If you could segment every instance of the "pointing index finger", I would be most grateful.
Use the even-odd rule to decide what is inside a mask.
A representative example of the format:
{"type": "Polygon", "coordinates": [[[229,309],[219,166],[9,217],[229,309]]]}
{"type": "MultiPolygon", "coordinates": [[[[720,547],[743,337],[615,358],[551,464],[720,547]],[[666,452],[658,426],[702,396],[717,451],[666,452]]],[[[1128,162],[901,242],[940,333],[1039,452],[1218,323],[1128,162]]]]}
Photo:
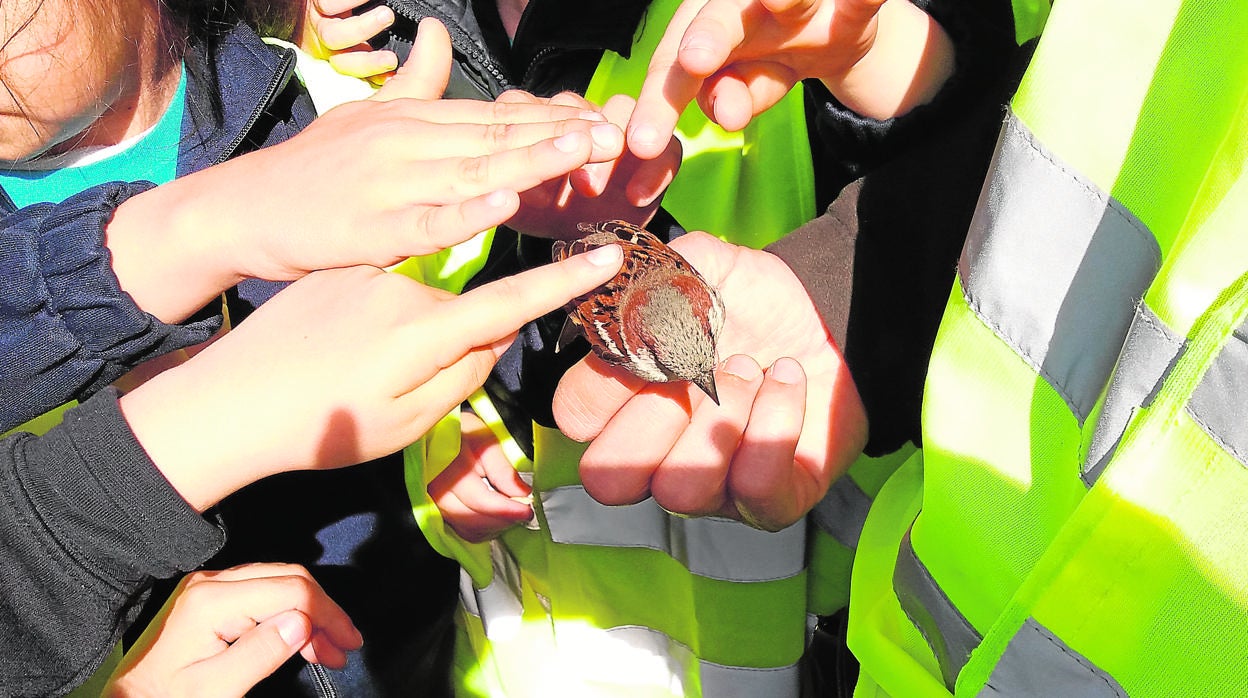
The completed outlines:
{"type": "Polygon", "coordinates": [[[703,82],[702,77],[691,75],[680,62],[679,55],[686,31],[705,3],[693,0],[681,4],[668,25],[652,57],[633,113],[626,130],[628,147],[638,157],[644,160],[653,159],[662,154],[673,134],[680,115],[697,94],[703,82]]]}
{"type": "Polygon", "coordinates": [[[455,319],[455,324],[461,325],[457,339],[462,347],[485,347],[513,334],[526,323],[561,307],[570,300],[603,284],[617,273],[622,262],[622,251],[618,245],[607,245],[594,250],[501,279],[472,290],[448,302],[443,314],[455,319]],[[464,323],[462,318],[472,318],[471,323],[464,323]]]}

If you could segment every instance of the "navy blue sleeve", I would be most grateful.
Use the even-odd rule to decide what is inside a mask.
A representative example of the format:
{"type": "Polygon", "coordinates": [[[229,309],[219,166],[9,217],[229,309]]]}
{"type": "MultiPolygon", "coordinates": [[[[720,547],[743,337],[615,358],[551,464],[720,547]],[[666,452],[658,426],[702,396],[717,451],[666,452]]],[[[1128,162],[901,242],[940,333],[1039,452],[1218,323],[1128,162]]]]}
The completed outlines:
{"type": "Polygon", "coordinates": [[[152,582],[197,568],[224,544],[223,528],[194,511],[160,473],[131,432],[118,407],[116,390],[108,388],[67,413],[62,423],[41,437],[19,432],[0,441],[0,628],[0,695],[59,695],[86,680],[108,655],[137,612],[152,582]]]}
{"type": "Polygon", "coordinates": [[[120,287],[111,267],[111,257],[104,243],[104,228],[116,207],[127,199],[151,188],[151,183],[112,183],[88,189],[59,204],[36,204],[8,214],[0,220],[0,278],[3,284],[0,308],[0,433],[72,399],[85,398],[118,378],[135,365],[162,354],[206,341],[222,324],[220,315],[182,325],[167,325],[141,310],[120,287]]]}

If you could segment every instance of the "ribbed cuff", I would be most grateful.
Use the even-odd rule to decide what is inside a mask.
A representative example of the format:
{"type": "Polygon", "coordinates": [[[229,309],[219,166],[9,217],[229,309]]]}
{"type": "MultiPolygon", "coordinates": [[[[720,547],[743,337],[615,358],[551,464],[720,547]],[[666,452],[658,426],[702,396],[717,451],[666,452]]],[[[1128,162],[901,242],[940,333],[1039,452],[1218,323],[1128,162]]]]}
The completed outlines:
{"type": "Polygon", "coordinates": [[[164,353],[207,341],[221,326],[222,318],[218,316],[185,325],[169,325],[142,311],[122,289],[112,270],[110,253],[104,245],[105,228],[117,207],[131,197],[154,188],[150,182],[125,183],[114,182],[76,194],[51,210],[42,223],[38,238],[40,262],[48,295],[48,308],[60,318],[65,329],[89,355],[105,362],[125,362],[130,366],[164,353]]]}
{"type": "Polygon", "coordinates": [[[53,439],[54,447],[64,451],[44,460],[39,470],[22,473],[35,508],[46,513],[45,520],[60,542],[83,566],[120,590],[131,590],[155,578],[167,578],[197,568],[224,545],[224,529],[193,510],[163,476],[135,438],[120,411],[117,391],[109,387],[78,407],[68,411],[59,429],[66,438],[53,439]]]}

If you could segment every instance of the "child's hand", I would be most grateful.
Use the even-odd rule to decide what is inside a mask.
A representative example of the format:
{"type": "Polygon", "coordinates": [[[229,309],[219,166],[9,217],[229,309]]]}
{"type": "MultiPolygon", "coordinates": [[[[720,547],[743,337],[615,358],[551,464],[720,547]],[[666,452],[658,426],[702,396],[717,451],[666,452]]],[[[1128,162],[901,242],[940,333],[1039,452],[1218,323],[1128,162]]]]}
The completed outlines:
{"type": "Polygon", "coordinates": [[[866,415],[848,368],[801,282],[781,260],[765,252],[732,245],[695,230],[675,240],[672,245],[718,289],[726,309],[725,324],[718,338],[718,353],[727,358],[716,371],[719,405],[686,383],[647,383],[591,354],[566,372],[558,385],[551,408],[561,431],[572,439],[592,442],[580,460],[580,476],[587,493],[606,505],[630,504],[650,497],[670,512],[691,515],[717,514],[742,519],[762,529],[778,530],[797,521],[823,497],[833,480],[842,474],[860,453],[867,436],[866,415]]]}
{"type": "Polygon", "coordinates": [[[906,0],[686,0],[675,14],[653,56],[627,133],[630,151],[645,159],[661,154],[681,112],[695,97],[704,113],[728,130],[740,130],[754,117],[779,101],[800,79],[820,78],[842,103],[865,116],[882,119],[898,115],[931,98],[951,72],[953,48],[943,30],[930,17],[906,0]]]}
{"type": "Polygon", "coordinates": [[[117,209],[107,231],[114,272],[140,307],[164,321],[179,321],[246,277],[288,281],[316,269],[363,264],[381,267],[457,244],[512,217],[519,207],[519,192],[563,176],[589,162],[608,162],[621,156],[623,132],[598,114],[576,106],[438,99],[450,73],[450,38],[437,20],[425,20],[406,66],[369,100],[347,103],[328,112],[287,142],[241,156],[135,196],[117,209]]]}
{"type": "Polygon", "coordinates": [[[482,384],[500,354],[509,346],[519,327],[605,282],[619,270],[622,253],[611,245],[600,256],[580,255],[496,281],[457,296],[369,266],[312,272],[279,293],[231,331],[185,363],[161,373],[121,398],[121,409],[136,438],[168,480],[190,505],[201,511],[249,483],[281,471],[342,467],[380,457],[410,444],[482,384]]]}
{"type": "Polygon", "coordinates": [[[330,599],[304,567],[285,564],[250,564],[216,572],[195,572],[184,577],[166,604],[123,659],[103,693],[106,698],[205,695],[226,697],[241,696],[298,652],[308,661],[339,669],[346,664],[346,652],[360,648],[363,638],[342,609],[330,599]]]}
{"type": "MultiPolygon", "coordinates": [[[[661,156],[650,160],[642,160],[626,150],[617,158],[603,162],[592,162],[568,174],[522,193],[520,209],[507,223],[522,233],[540,237],[565,239],[582,235],[576,228],[578,222],[621,219],[644,227],[659,206],[662,195],[678,170],[682,154],[680,141],[671,136],[661,156]]],[[[590,110],[599,109],[581,96],[571,93],[562,93],[548,100],[542,100],[526,93],[513,91],[500,95],[499,102],[521,104],[547,103],[590,110]]],[[[615,95],[602,107],[601,113],[611,123],[623,128],[633,111],[636,102],[626,95],[615,95]]]]}
{"type": "Polygon", "coordinates": [[[531,490],[506,458],[499,443],[487,426],[473,413],[465,411],[461,413],[462,437],[460,453],[453,462],[430,483],[428,492],[444,520],[458,536],[470,542],[481,542],[494,538],[512,526],[532,519],[531,490]]]}
{"type": "Polygon", "coordinates": [[[358,15],[352,12],[368,0],[306,0],[304,15],[297,24],[295,30],[295,41],[303,50],[317,58],[327,59],[333,68],[343,74],[368,80],[380,84],[398,68],[398,56],[390,50],[374,50],[367,41],[391,26],[396,16],[388,6],[380,5],[358,15]]]}

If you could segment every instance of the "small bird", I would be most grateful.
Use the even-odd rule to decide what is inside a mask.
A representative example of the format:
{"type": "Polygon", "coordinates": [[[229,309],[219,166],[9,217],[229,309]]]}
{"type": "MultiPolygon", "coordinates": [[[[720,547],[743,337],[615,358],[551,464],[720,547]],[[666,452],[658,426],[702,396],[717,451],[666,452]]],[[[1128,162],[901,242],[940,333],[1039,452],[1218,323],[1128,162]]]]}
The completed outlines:
{"type": "Polygon", "coordinates": [[[621,366],[650,382],[692,381],[718,404],[714,375],[717,339],[724,320],[724,307],[716,291],[684,258],[648,231],[618,219],[593,223],[578,223],[578,230],[588,234],[574,242],[555,241],[552,255],[556,262],[604,245],[618,244],[623,248],[624,260],[620,273],[606,284],[564,306],[569,315],[559,341],[560,347],[575,336],[577,327],[598,357],[613,365],[621,366]]]}

